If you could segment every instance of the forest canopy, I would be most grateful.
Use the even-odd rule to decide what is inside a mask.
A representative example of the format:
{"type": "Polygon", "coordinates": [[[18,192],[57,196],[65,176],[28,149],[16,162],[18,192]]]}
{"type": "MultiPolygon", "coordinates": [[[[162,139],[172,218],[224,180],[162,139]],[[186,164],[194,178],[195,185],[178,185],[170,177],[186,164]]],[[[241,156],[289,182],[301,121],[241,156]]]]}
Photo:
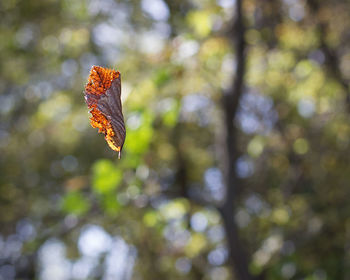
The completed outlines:
{"type": "Polygon", "coordinates": [[[350,279],[350,122],[350,4],[348,0],[182,0],[178,1],[166,0],[1,0],[0,8],[0,279],[47,279],[54,280],[77,279],[240,279],[305,279],[309,280],[350,279]],[[126,131],[122,158],[108,147],[103,136],[90,126],[83,91],[93,64],[121,72],[121,94],[126,131]]]}

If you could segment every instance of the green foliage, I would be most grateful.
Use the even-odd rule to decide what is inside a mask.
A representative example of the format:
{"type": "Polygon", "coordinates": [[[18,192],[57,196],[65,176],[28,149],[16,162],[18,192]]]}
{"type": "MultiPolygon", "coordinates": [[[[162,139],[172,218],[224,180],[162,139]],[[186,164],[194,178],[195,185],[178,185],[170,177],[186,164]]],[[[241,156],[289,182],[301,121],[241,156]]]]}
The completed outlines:
{"type": "Polygon", "coordinates": [[[67,193],[64,197],[62,201],[62,209],[67,213],[69,213],[77,215],[82,215],[86,213],[89,209],[90,207],[90,203],[88,199],[84,196],[83,196],[81,192],[73,191],[67,193]]]}
{"type": "Polygon", "coordinates": [[[95,163],[94,164],[92,169],[93,173],[92,187],[95,192],[101,194],[107,194],[117,189],[118,186],[121,181],[122,177],[122,171],[116,167],[114,163],[109,160],[100,160],[95,163]]]}
{"type": "Polygon", "coordinates": [[[133,154],[139,155],[144,153],[148,149],[153,136],[152,119],[152,114],[149,112],[141,113],[137,113],[134,115],[135,121],[137,124],[133,127],[127,126],[128,132],[127,137],[125,143],[125,149],[129,152],[133,154]]]}
{"type": "Polygon", "coordinates": [[[155,85],[159,88],[165,84],[171,79],[171,75],[168,69],[164,68],[157,71],[154,76],[154,81],[155,85]]]}
{"type": "MultiPolygon", "coordinates": [[[[0,275],[7,279],[52,279],[44,273],[59,270],[58,274],[72,273],[65,278],[107,279],[106,263],[114,247],[118,248],[118,261],[124,260],[121,249],[108,241],[123,240],[128,247],[126,276],[132,270],[132,279],[232,279],[223,221],[216,207],[225,196],[223,178],[226,133],[222,110],[223,93],[230,89],[236,76],[235,46],[231,41],[237,38],[231,33],[235,1],[195,0],[173,1],[106,0],[102,1],[36,0],[1,0],[0,5],[0,225],[0,247],[6,250],[0,259],[0,273],[15,270],[16,276],[0,275]],[[107,145],[102,134],[89,125],[89,116],[82,93],[90,67],[95,64],[117,69],[121,72],[123,110],[127,131],[121,161],[107,145]],[[73,275],[87,258],[82,243],[84,233],[91,226],[99,228],[110,238],[100,238],[94,231],[94,241],[104,240],[108,248],[88,257],[91,261],[85,275],[73,275]],[[63,256],[53,267],[44,262],[45,250],[51,244],[63,256]],[[165,4],[153,15],[149,10],[151,1],[165,4]]],[[[248,257],[250,272],[257,275],[263,273],[266,279],[348,279],[350,274],[349,236],[350,232],[350,147],[349,94],[349,4],[346,0],[330,1],[273,1],[243,0],[246,43],[244,89],[235,122],[238,159],[235,170],[243,187],[236,191],[235,211],[232,215],[248,257]]]]}
{"type": "Polygon", "coordinates": [[[204,11],[193,11],[187,15],[187,20],[189,24],[189,26],[193,28],[195,35],[196,33],[199,37],[203,37],[208,36],[211,30],[211,22],[210,17],[211,15],[209,11],[208,11],[202,10],[204,11]]]}
{"type": "Polygon", "coordinates": [[[116,216],[121,209],[121,206],[117,199],[116,195],[112,193],[104,195],[105,196],[100,197],[103,210],[108,214],[114,217],[116,216]]]}

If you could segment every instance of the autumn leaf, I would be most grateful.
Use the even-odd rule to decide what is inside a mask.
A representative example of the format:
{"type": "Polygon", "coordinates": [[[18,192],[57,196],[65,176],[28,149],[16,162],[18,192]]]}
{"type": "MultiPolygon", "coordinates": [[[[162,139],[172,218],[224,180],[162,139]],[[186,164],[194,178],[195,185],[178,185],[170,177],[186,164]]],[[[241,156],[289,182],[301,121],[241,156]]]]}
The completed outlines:
{"type": "Polygon", "coordinates": [[[123,114],[122,112],[121,95],[121,87],[120,72],[112,69],[109,69],[98,66],[93,66],[91,69],[87,84],[86,84],[84,93],[86,102],[92,116],[90,120],[91,127],[98,128],[99,133],[103,133],[107,142],[111,149],[118,152],[118,156],[120,159],[121,152],[125,139],[126,133],[123,114]]]}

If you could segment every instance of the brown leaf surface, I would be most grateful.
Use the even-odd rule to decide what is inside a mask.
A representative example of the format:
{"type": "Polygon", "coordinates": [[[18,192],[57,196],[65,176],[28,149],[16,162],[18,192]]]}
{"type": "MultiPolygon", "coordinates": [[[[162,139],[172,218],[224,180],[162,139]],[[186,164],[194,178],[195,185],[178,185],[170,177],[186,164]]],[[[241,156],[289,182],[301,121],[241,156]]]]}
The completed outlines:
{"type": "MultiPolygon", "coordinates": [[[[119,152],[119,158],[125,137],[125,130],[123,116],[121,111],[120,92],[120,73],[112,69],[109,69],[98,66],[92,66],[85,89],[85,99],[91,114],[90,122],[91,126],[98,129],[99,133],[103,133],[108,144],[112,150],[119,152]],[[109,94],[113,94],[115,95],[113,99],[108,99],[113,101],[117,98],[119,98],[119,104],[117,116],[108,115],[100,110],[99,106],[102,100],[105,99],[107,92],[111,87],[112,83],[115,79],[119,79],[119,91],[115,92],[109,92],[109,94]],[[117,117],[123,125],[120,127],[113,126],[111,120],[113,117],[117,117]]],[[[114,104],[110,104],[112,107],[114,104]]]]}

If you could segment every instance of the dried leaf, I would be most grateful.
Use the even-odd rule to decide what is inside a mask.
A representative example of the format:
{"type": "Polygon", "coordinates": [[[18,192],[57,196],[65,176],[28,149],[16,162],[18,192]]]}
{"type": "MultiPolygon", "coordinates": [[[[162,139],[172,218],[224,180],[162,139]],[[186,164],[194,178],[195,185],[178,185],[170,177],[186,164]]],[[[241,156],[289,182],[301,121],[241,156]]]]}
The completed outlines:
{"type": "Polygon", "coordinates": [[[111,69],[107,69],[99,66],[93,66],[89,74],[88,82],[85,87],[85,99],[91,114],[90,122],[93,128],[99,128],[99,132],[104,134],[107,142],[111,149],[118,152],[118,156],[120,159],[121,152],[125,139],[126,133],[122,111],[121,96],[121,87],[120,72],[111,69]]]}

